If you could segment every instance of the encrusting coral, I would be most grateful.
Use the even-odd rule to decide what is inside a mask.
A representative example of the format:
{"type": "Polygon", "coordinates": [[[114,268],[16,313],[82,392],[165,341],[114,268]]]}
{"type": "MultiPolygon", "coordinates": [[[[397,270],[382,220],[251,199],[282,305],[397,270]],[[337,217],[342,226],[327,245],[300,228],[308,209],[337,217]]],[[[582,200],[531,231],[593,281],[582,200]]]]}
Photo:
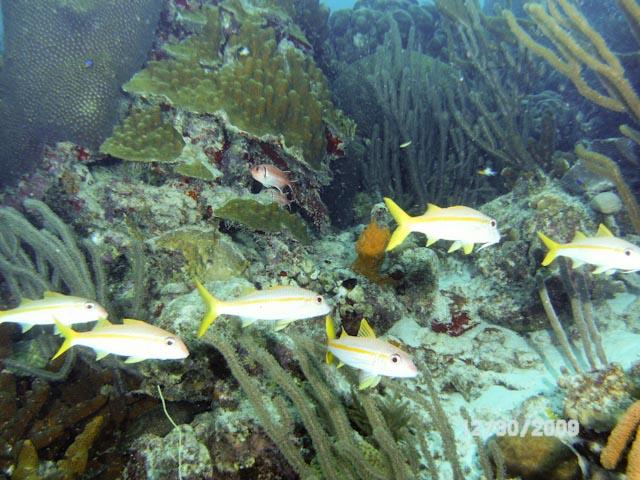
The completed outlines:
{"type": "Polygon", "coordinates": [[[379,272],[385,256],[385,249],[388,243],[390,236],[390,232],[388,228],[379,226],[375,220],[372,220],[368,226],[362,232],[356,244],[357,259],[352,266],[353,270],[365,276],[375,282],[381,282],[383,279],[379,272]]]}
{"type": "Polygon", "coordinates": [[[164,121],[159,107],[153,107],[148,109],[135,112],[128,116],[121,125],[116,126],[112,135],[100,147],[100,152],[125,160],[144,162],[170,162],[175,160],[180,154],[184,146],[184,141],[182,137],[169,122],[164,121]]]}

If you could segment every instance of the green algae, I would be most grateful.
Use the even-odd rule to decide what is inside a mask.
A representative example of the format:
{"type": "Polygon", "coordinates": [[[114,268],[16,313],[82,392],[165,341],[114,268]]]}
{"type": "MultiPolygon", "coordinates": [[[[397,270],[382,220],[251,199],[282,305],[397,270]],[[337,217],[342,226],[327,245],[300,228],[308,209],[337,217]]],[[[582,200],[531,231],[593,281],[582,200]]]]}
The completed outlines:
{"type": "Polygon", "coordinates": [[[265,205],[250,199],[232,199],[221,207],[215,210],[215,215],[220,218],[240,223],[254,230],[262,231],[270,233],[280,233],[287,230],[295,239],[304,244],[310,243],[310,236],[305,224],[299,217],[294,214],[287,212],[274,203],[265,205]]]}

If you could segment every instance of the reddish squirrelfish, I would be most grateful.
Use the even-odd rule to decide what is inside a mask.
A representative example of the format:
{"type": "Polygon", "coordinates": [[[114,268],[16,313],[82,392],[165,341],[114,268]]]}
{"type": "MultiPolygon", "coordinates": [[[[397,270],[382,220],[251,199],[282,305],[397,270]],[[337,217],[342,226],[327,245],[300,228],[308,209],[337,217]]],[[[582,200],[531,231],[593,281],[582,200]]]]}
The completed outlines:
{"type": "Polygon", "coordinates": [[[286,173],[273,165],[267,164],[260,164],[250,168],[250,170],[252,177],[266,187],[275,187],[282,193],[285,187],[289,187],[292,191],[291,181],[286,173]]]}
{"type": "Polygon", "coordinates": [[[640,270],[640,247],[620,238],[615,237],[604,225],[600,224],[595,237],[589,237],[578,231],[573,240],[565,244],[561,244],[550,239],[539,231],[538,236],[542,240],[549,250],[542,263],[543,266],[547,266],[558,256],[563,256],[571,259],[573,268],[577,268],[585,264],[597,266],[593,273],[598,274],[602,273],[611,274],[618,270],[628,273],[640,270]]]}
{"type": "Polygon", "coordinates": [[[35,325],[54,325],[56,317],[63,325],[69,325],[79,323],[93,322],[103,318],[107,318],[108,314],[104,308],[96,302],[79,297],[69,296],[54,292],[46,291],[42,299],[35,300],[23,299],[18,307],[10,310],[0,311],[0,323],[16,323],[21,325],[23,333],[27,331],[35,325]]]}
{"type": "Polygon", "coordinates": [[[275,330],[280,330],[293,321],[325,315],[329,313],[330,307],[322,296],[312,291],[297,287],[289,286],[281,286],[263,290],[259,290],[232,300],[224,301],[215,298],[203,285],[196,281],[196,286],[206,306],[206,312],[199,329],[198,336],[203,336],[209,327],[219,315],[223,314],[242,317],[242,327],[247,326],[259,320],[275,321],[275,330]]]}
{"type": "Polygon", "coordinates": [[[349,336],[343,329],[340,337],[336,339],[334,323],[329,315],[325,320],[326,332],[328,338],[326,360],[329,364],[333,363],[335,357],[343,364],[347,365],[360,370],[359,385],[360,390],[377,386],[382,376],[397,377],[415,377],[418,373],[417,369],[408,354],[390,343],[377,338],[373,330],[366,319],[362,319],[357,336],[349,336]]]}
{"type": "Polygon", "coordinates": [[[499,242],[500,236],[495,220],[474,209],[464,206],[455,206],[444,208],[429,204],[426,213],[420,216],[411,217],[389,198],[384,198],[385,204],[398,224],[397,228],[393,233],[386,248],[389,251],[401,244],[411,232],[417,232],[424,233],[427,237],[427,247],[441,239],[454,241],[447,252],[452,252],[462,248],[465,254],[472,253],[475,243],[484,244],[479,248],[481,249],[499,242]]]}
{"type": "Polygon", "coordinates": [[[160,359],[164,360],[186,358],[189,354],[188,349],[180,339],[171,333],[160,328],[139,320],[124,319],[122,324],[113,324],[105,320],[99,323],[93,330],[85,332],[76,332],[69,327],[56,320],[56,325],[66,340],[52,359],[56,358],[75,345],[87,346],[96,352],[98,361],[109,354],[127,356],[125,363],[134,363],[148,359],[160,359]]]}

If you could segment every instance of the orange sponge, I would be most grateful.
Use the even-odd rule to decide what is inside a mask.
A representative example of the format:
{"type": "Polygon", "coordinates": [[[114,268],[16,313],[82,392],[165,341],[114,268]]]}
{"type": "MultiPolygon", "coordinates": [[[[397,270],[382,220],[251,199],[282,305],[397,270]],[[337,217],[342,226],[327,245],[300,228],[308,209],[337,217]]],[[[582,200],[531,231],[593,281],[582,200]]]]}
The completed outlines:
{"type": "Polygon", "coordinates": [[[390,230],[385,227],[380,227],[373,219],[370,224],[362,232],[356,244],[356,251],[358,256],[352,267],[353,270],[367,277],[371,280],[376,282],[380,282],[384,280],[379,271],[385,256],[385,249],[388,243],[390,236],[390,230]]]}

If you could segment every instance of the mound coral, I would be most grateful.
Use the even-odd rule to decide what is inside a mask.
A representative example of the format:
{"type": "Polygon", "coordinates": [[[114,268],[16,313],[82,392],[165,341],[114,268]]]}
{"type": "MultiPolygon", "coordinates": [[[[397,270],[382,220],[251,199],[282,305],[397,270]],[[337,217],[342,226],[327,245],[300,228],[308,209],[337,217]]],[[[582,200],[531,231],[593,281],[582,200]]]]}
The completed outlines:
{"type": "Polygon", "coordinates": [[[45,0],[39,1],[18,0],[2,3],[5,31],[5,62],[0,76],[3,110],[0,120],[0,163],[5,176],[25,171],[41,156],[43,143],[67,140],[95,148],[110,132],[116,119],[121,86],[141,65],[152,43],[155,29],[164,2],[153,0],[135,0],[124,2],[45,0]]]}
{"type": "Polygon", "coordinates": [[[353,270],[365,276],[371,280],[378,283],[383,281],[384,277],[380,275],[379,271],[385,256],[385,249],[388,243],[390,236],[390,232],[388,228],[379,226],[374,219],[363,231],[356,244],[357,259],[352,266],[353,270]]]}

